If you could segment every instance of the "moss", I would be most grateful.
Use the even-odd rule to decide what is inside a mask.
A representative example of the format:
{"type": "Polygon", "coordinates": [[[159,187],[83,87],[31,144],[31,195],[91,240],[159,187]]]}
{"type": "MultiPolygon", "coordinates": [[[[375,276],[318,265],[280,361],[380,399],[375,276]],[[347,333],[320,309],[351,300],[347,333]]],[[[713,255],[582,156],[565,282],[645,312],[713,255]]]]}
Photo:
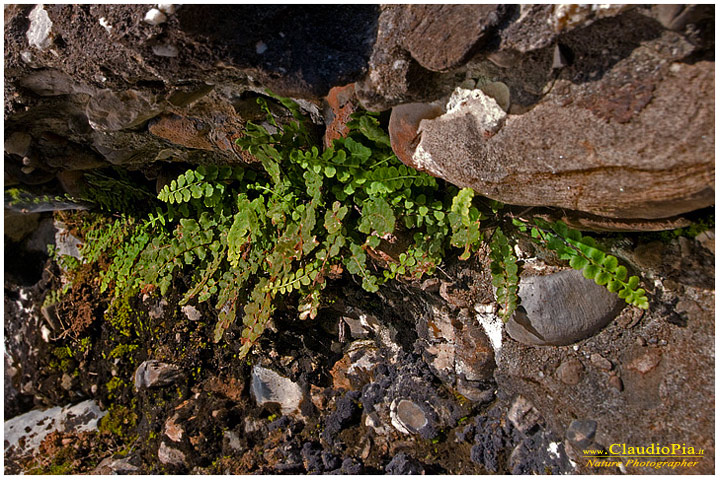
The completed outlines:
{"type": "Polygon", "coordinates": [[[113,398],[117,398],[118,394],[118,390],[123,389],[127,384],[125,381],[117,377],[112,377],[110,381],[106,383],[106,388],[108,393],[108,397],[111,401],[113,398]]]}
{"type": "Polygon", "coordinates": [[[115,330],[127,337],[132,337],[135,326],[134,317],[136,314],[130,304],[130,301],[133,296],[131,293],[124,296],[116,298],[111,304],[106,313],[105,318],[115,330]]]}
{"type": "Polygon", "coordinates": [[[109,358],[122,358],[133,353],[140,346],[136,344],[120,344],[113,348],[113,350],[108,354],[109,358]]]}
{"type": "Polygon", "coordinates": [[[92,341],[90,337],[85,337],[80,340],[80,342],[79,340],[78,351],[83,354],[87,353],[92,345],[92,341]]]}
{"type": "Polygon", "coordinates": [[[137,400],[133,399],[131,407],[115,404],[111,405],[107,414],[99,421],[99,432],[114,435],[122,445],[128,445],[134,441],[137,437],[136,430],[137,419],[138,417],[133,408],[137,400]]]}

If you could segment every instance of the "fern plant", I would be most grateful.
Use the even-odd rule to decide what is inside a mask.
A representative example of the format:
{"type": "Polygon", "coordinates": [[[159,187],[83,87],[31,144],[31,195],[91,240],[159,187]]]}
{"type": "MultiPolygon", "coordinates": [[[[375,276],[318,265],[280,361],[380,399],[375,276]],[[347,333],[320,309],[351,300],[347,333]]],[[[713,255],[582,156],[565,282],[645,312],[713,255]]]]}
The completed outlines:
{"type": "Polygon", "coordinates": [[[112,244],[111,263],[103,275],[101,289],[118,298],[140,291],[166,293],[173,287],[185,285],[180,303],[212,301],[218,317],[213,336],[216,343],[237,319],[242,319],[240,359],[259,341],[278,306],[295,303],[299,319],[316,318],[328,280],[346,273],[369,292],[376,292],[383,284],[398,278],[417,278],[433,273],[451,247],[462,249],[460,259],[465,260],[485,242],[486,233],[494,231],[490,242],[493,280],[503,319],[508,320],[518,304],[518,266],[512,244],[514,238],[531,230],[531,238],[557,251],[563,259],[634,304],[647,309],[647,300],[635,277],[626,278],[626,270],[580,235],[558,224],[498,222],[503,206],[491,201],[488,209],[477,205],[473,190],[439,185],[436,179],[402,164],[394,154],[376,113],[364,112],[352,116],[347,137],[335,140],[332,147],[320,151],[297,106],[293,101],[270,94],[275,101],[290,110],[293,119],[281,125],[272,115],[266,98],[258,99],[274,132],[250,122],[237,144],[258,159],[259,167],[205,165],[188,170],[164,187],[156,197],[161,202],[144,220],[135,222],[119,219],[97,238],[99,251],[112,244]]]}

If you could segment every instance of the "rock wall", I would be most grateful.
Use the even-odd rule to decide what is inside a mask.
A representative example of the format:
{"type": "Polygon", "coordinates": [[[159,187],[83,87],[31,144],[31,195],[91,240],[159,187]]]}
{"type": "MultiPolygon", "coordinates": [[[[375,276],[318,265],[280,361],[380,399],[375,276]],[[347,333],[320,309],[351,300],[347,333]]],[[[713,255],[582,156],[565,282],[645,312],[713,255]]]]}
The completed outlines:
{"type": "Polygon", "coordinates": [[[113,165],[142,170],[152,180],[175,162],[195,163],[253,161],[233,144],[246,121],[263,119],[252,98],[267,87],[280,94],[306,100],[301,104],[317,123],[332,122],[332,109],[323,99],[332,87],[354,82],[358,100],[368,110],[393,110],[393,147],[404,162],[508,204],[547,206],[582,212],[584,218],[611,218],[616,228],[662,229],[670,225],[663,220],[714,204],[714,8],[710,6],[611,6],[411,5],[291,8],[286,6],[163,6],[164,11],[141,5],[6,6],[5,11],[5,123],[6,183],[39,184],[58,179],[68,190],[75,175],[68,173],[113,165]],[[407,118],[407,105],[418,102],[433,105],[407,118]]]}

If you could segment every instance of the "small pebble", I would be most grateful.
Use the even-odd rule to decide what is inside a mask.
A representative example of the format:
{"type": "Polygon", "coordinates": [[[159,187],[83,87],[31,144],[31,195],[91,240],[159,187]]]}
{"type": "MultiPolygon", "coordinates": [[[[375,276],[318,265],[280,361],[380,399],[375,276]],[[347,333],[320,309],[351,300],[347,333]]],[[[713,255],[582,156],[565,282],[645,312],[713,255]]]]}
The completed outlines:
{"type": "Polygon", "coordinates": [[[144,18],[144,22],[154,26],[164,23],[167,19],[166,15],[162,12],[155,8],[151,8],[146,14],[144,18]]]}
{"type": "Polygon", "coordinates": [[[647,344],[646,340],[642,337],[637,337],[635,343],[640,346],[646,346],[647,344]]]}
{"type": "Polygon", "coordinates": [[[589,447],[595,437],[597,429],[597,422],[593,420],[574,420],[567,429],[566,434],[566,439],[570,442],[572,446],[578,449],[583,449],[589,447]]]}
{"type": "Polygon", "coordinates": [[[612,363],[601,355],[597,354],[598,353],[593,353],[590,358],[591,362],[597,367],[603,370],[609,371],[613,367],[612,363]]]}
{"type": "Polygon", "coordinates": [[[171,15],[175,13],[177,9],[178,6],[174,4],[158,4],[157,6],[159,10],[167,14],[167,15],[171,15]]]}
{"type": "Polygon", "coordinates": [[[653,369],[658,365],[661,359],[660,354],[655,350],[650,350],[637,357],[631,361],[628,367],[642,374],[646,374],[653,369]]]}
{"type": "Polygon", "coordinates": [[[172,45],[156,45],[152,46],[152,50],[155,55],[165,57],[177,57],[179,53],[178,49],[172,45]]]}
{"type": "Polygon", "coordinates": [[[257,42],[255,47],[256,49],[256,53],[259,54],[263,54],[268,48],[267,46],[264,42],[260,41],[258,42],[257,42]]]}
{"type": "Polygon", "coordinates": [[[611,375],[609,378],[608,382],[610,386],[611,387],[616,390],[622,392],[624,387],[623,383],[620,377],[615,375],[611,375]]]}
{"type": "Polygon", "coordinates": [[[665,340],[659,340],[658,342],[658,346],[665,346],[669,343],[665,340]]]}
{"type": "Polygon", "coordinates": [[[576,385],[581,381],[584,369],[582,363],[574,357],[563,362],[556,371],[557,376],[560,381],[568,385],[576,385]]]}

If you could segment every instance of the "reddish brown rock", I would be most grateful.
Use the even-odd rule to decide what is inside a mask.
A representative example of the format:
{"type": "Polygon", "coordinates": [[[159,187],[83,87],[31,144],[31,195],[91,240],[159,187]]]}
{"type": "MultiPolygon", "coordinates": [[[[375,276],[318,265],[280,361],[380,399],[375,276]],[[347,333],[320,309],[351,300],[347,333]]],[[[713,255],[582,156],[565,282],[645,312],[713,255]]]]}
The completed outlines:
{"type": "Polygon", "coordinates": [[[629,363],[628,368],[636,371],[642,374],[646,374],[652,370],[660,363],[661,357],[659,353],[654,350],[649,350],[635,358],[629,363]]]}
{"type": "Polygon", "coordinates": [[[357,111],[359,103],[355,94],[355,83],[343,86],[332,88],[326,98],[330,111],[330,119],[326,121],[327,125],[325,134],[323,139],[325,147],[328,148],[332,145],[333,140],[345,137],[349,132],[347,125],[351,115],[357,111]]]}
{"type": "Polygon", "coordinates": [[[418,132],[420,121],[424,119],[432,119],[444,114],[444,108],[440,105],[417,103],[399,105],[392,109],[389,125],[389,133],[392,147],[395,153],[401,161],[407,164],[413,164],[412,156],[420,139],[418,132]]]}

